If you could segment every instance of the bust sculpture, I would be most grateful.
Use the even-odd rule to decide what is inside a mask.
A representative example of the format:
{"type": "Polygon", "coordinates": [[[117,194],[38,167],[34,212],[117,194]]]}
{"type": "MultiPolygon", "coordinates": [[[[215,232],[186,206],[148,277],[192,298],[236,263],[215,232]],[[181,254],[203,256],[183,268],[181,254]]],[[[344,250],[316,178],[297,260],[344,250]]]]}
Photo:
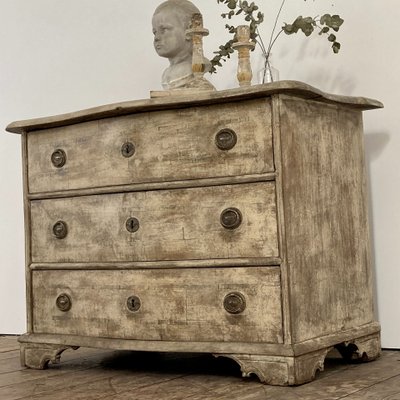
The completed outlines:
{"type": "MultiPolygon", "coordinates": [[[[203,87],[214,88],[203,78],[195,77],[192,70],[193,60],[193,31],[191,35],[192,22],[195,16],[201,16],[199,9],[192,3],[187,0],[167,0],[158,6],[153,15],[152,22],[154,38],[154,46],[158,55],[162,57],[168,58],[170,65],[163,73],[162,78],[162,84],[163,88],[168,90],[180,88],[203,87]],[[201,82],[201,86],[195,83],[201,82]]],[[[210,62],[203,58],[204,65],[210,62]]],[[[209,32],[203,29],[202,32],[209,32]]]]}

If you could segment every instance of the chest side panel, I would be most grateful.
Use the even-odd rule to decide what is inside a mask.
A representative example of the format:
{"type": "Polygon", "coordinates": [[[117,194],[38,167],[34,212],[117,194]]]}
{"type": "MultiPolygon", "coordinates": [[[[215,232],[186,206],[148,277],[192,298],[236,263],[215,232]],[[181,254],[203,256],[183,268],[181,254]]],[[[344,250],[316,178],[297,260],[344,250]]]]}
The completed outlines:
{"type": "Polygon", "coordinates": [[[294,341],[298,342],[334,332],[341,331],[373,322],[371,283],[370,248],[366,202],[367,195],[366,190],[362,122],[362,116],[360,111],[308,101],[285,99],[281,105],[281,130],[283,177],[283,196],[285,215],[288,267],[290,283],[292,325],[294,341]]]}

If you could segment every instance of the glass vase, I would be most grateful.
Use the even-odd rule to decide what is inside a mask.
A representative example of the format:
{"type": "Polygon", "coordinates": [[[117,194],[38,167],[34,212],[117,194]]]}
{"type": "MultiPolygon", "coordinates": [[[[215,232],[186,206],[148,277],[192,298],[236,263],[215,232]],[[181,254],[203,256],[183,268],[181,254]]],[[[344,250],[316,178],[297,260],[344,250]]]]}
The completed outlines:
{"type": "Polygon", "coordinates": [[[272,55],[271,53],[268,55],[262,54],[261,59],[260,68],[257,73],[257,79],[259,84],[271,83],[279,80],[279,71],[273,65],[272,55]]]}

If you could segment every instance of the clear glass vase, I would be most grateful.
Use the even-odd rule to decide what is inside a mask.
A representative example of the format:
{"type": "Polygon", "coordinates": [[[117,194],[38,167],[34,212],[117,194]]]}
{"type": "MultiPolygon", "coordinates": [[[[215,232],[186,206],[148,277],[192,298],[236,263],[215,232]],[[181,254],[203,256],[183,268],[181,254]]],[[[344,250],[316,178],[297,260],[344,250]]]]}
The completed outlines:
{"type": "Polygon", "coordinates": [[[271,52],[269,55],[262,54],[261,57],[260,68],[257,73],[257,79],[259,84],[271,83],[279,80],[279,71],[273,65],[272,56],[271,52]]]}

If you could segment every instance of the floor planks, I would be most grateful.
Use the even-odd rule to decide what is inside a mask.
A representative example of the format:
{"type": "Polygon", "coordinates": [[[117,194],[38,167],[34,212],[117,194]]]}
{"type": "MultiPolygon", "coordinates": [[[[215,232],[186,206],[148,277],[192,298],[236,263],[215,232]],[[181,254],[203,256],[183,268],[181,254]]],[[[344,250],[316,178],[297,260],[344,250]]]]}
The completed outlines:
{"type": "Polygon", "coordinates": [[[384,351],[381,358],[374,362],[363,364],[345,364],[341,358],[334,356],[326,361],[324,372],[318,375],[314,382],[297,387],[287,388],[269,386],[260,384],[256,378],[243,379],[238,366],[232,360],[221,358],[216,359],[208,355],[129,352],[82,348],[75,351],[69,350],[63,353],[60,364],[52,365],[47,370],[39,371],[22,368],[19,363],[19,355],[17,337],[7,336],[0,336],[0,400],[98,400],[124,400],[128,399],[153,400],[230,400],[234,399],[247,400],[262,400],[266,399],[281,400],[400,400],[400,351],[384,351]]]}

